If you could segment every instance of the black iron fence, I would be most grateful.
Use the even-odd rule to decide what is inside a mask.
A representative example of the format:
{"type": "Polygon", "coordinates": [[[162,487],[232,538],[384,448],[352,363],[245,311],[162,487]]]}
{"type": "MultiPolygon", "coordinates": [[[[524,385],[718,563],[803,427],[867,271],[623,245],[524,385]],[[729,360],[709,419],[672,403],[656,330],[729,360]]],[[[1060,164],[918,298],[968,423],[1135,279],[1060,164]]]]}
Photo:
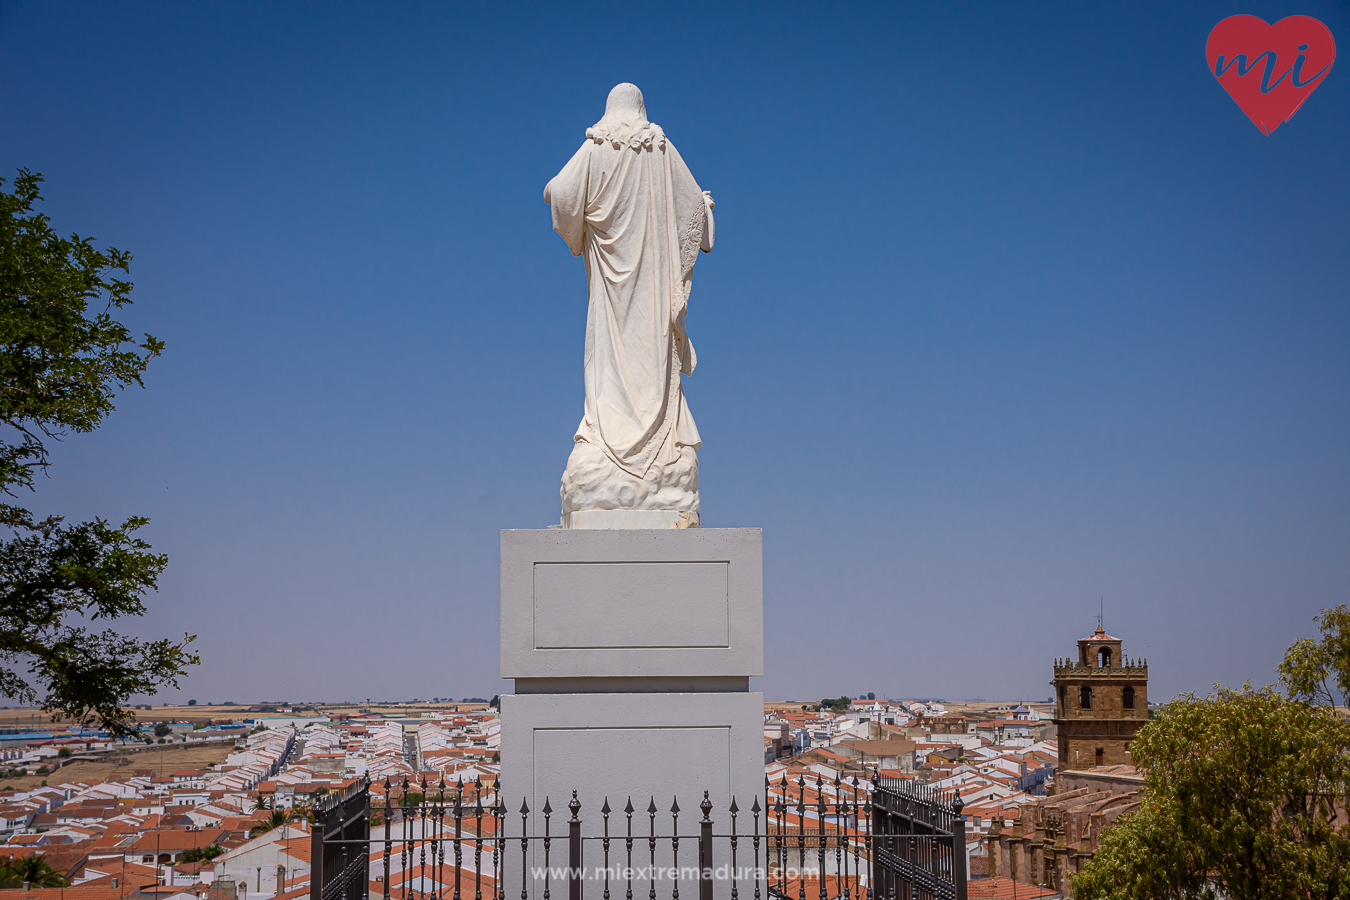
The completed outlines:
{"type": "MultiPolygon", "coordinates": [[[[370,864],[370,806],[369,781],[362,781],[343,790],[320,798],[311,810],[314,816],[311,834],[311,900],[366,900],[369,893],[368,883],[370,864]]],[[[281,893],[284,888],[280,883],[276,892],[281,893]]]]}
{"type": "Polygon", "coordinates": [[[746,809],[735,800],[716,812],[706,792],[694,809],[682,809],[677,798],[663,810],[653,797],[641,808],[629,796],[617,811],[607,798],[587,809],[574,791],[563,809],[555,809],[549,797],[536,812],[523,800],[517,810],[508,810],[500,793],[475,782],[386,781],[372,804],[369,782],[360,783],[315,807],[310,900],[419,900],[552,899],[635,900],[699,900],[966,900],[965,840],[960,801],[952,795],[903,782],[801,776],[767,784],[746,809]]]}
{"type": "Polygon", "coordinates": [[[964,819],[959,815],[963,805],[958,796],[925,788],[883,781],[873,793],[870,815],[873,856],[873,886],[877,896],[910,899],[966,900],[967,863],[964,819]]]}

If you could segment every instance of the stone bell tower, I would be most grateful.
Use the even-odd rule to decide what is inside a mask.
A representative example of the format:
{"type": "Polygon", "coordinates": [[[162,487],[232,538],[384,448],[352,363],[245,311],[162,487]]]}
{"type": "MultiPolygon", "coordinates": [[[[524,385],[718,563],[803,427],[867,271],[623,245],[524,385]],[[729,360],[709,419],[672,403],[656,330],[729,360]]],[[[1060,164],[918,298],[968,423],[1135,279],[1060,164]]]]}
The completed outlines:
{"type": "Polygon", "coordinates": [[[1121,639],[1106,634],[1099,623],[1094,634],[1079,640],[1076,658],[1055,660],[1053,684],[1056,692],[1056,724],[1060,769],[1086,769],[1098,766],[1132,764],[1128,748],[1132,738],[1148,719],[1147,662],[1123,657],[1121,639]]]}

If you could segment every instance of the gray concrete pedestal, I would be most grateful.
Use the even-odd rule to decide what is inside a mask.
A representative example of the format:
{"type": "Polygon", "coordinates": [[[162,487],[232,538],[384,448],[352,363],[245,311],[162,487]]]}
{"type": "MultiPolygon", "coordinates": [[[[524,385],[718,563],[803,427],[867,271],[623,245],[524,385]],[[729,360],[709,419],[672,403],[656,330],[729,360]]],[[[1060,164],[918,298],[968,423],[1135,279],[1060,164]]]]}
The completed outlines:
{"type": "Polygon", "coordinates": [[[609,799],[612,835],[624,829],[623,806],[631,796],[646,834],[648,804],[654,801],[661,814],[657,822],[668,832],[672,799],[680,800],[682,832],[696,825],[705,790],[721,818],[734,796],[745,811],[763,788],[763,695],[749,691],[749,678],[763,673],[762,536],[760,529],[675,529],[631,530],[548,529],[501,532],[502,678],[515,679],[515,693],[502,697],[502,795],[508,809],[508,835],[518,833],[522,798],[529,803],[533,830],[542,833],[542,808],[547,797],[553,810],[553,834],[564,834],[573,789],[582,805],[583,834],[601,833],[601,805],[609,799]]]}

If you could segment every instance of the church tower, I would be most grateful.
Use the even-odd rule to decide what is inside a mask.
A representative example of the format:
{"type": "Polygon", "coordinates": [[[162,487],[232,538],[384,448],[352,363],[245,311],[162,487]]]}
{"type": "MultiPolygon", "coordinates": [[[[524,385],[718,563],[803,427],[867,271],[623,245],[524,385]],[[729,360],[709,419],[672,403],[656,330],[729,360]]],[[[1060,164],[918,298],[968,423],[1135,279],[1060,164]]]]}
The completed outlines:
{"type": "Polygon", "coordinates": [[[1123,657],[1121,639],[1106,634],[1099,623],[1095,633],[1079,640],[1077,658],[1055,660],[1053,685],[1056,692],[1056,728],[1058,739],[1059,769],[1086,769],[1098,766],[1132,764],[1128,749],[1131,739],[1148,718],[1147,681],[1147,660],[1133,660],[1123,657]]]}

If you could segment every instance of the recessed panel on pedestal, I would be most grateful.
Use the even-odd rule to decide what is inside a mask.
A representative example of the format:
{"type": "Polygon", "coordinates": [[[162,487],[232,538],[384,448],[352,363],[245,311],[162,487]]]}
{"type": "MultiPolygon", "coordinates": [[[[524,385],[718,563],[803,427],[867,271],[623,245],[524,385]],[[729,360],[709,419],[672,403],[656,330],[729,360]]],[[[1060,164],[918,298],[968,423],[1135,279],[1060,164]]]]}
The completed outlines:
{"type": "Polygon", "coordinates": [[[729,561],[645,562],[534,563],[534,650],[610,648],[729,648],[729,561]]]}
{"type": "Polygon", "coordinates": [[[515,679],[566,678],[704,678],[757,676],[763,673],[762,574],[762,532],[758,529],[592,530],[548,529],[502,531],[502,677],[515,679]]]}

